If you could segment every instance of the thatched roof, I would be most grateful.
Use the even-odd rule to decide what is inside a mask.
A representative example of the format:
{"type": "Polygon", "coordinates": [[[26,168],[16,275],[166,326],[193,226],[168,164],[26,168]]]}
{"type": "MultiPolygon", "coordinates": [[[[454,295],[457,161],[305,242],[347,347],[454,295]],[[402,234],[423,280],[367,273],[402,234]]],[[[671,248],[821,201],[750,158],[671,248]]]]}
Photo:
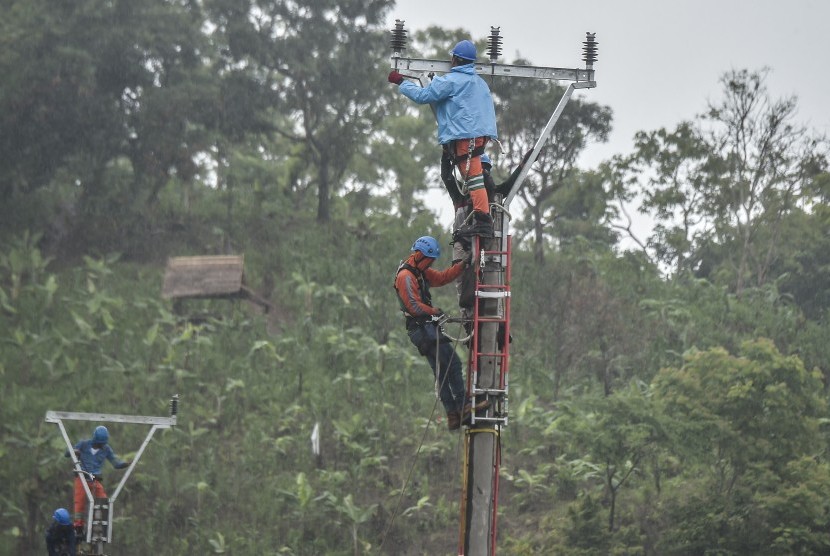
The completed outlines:
{"type": "Polygon", "coordinates": [[[197,256],[193,257],[175,257],[168,259],[162,290],[162,297],[166,299],[218,297],[239,297],[243,295],[243,256],[197,256]]]}

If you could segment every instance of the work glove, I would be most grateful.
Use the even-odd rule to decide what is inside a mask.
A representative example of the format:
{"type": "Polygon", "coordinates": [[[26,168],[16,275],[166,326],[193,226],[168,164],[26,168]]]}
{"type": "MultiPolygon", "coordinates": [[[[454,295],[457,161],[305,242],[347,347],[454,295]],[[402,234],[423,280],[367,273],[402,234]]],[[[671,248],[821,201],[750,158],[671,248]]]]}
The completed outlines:
{"type": "Polygon", "coordinates": [[[466,268],[472,266],[473,260],[473,254],[472,249],[465,254],[465,255],[462,260],[464,263],[466,268]]]}
{"type": "Polygon", "coordinates": [[[404,81],[404,76],[396,70],[392,70],[388,76],[388,81],[393,84],[399,85],[404,81]]]}

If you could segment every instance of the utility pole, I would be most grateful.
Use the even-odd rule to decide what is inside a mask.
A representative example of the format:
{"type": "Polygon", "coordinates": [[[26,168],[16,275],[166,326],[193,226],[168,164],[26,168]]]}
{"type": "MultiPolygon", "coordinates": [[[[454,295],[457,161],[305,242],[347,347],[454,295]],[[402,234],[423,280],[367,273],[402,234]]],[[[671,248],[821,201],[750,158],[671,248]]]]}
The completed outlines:
{"type": "MultiPolygon", "coordinates": [[[[561,114],[575,90],[596,87],[593,65],[597,58],[597,46],[594,33],[587,33],[583,46],[584,68],[563,68],[498,64],[502,43],[499,27],[491,27],[488,43],[489,63],[475,63],[477,74],[493,77],[543,79],[570,82],[542,132],[508,196],[503,199],[498,195],[491,207],[494,223],[495,235],[494,239],[472,238],[477,263],[476,296],[467,369],[467,388],[473,404],[483,398],[490,402],[489,407],[481,412],[473,412],[469,425],[465,427],[465,456],[462,483],[461,509],[458,556],[495,556],[497,537],[497,511],[502,429],[508,425],[508,373],[509,367],[511,246],[509,205],[526,178],[531,165],[550,136],[561,114]]],[[[408,77],[418,79],[423,87],[435,73],[448,73],[452,67],[450,61],[403,57],[407,39],[403,20],[397,20],[391,32],[391,68],[408,77]]]]}

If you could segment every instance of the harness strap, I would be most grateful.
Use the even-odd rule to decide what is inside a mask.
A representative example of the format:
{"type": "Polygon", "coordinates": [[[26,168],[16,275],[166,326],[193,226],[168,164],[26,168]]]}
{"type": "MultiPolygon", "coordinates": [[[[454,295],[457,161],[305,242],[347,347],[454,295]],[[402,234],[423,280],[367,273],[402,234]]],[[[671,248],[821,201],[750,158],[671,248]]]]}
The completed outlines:
{"type": "Polygon", "coordinates": [[[471,148],[468,152],[460,156],[456,156],[455,149],[451,149],[450,154],[452,163],[456,165],[463,160],[472,158],[484,154],[486,149],[486,142],[482,145],[478,147],[474,147],[475,138],[470,139],[471,143],[471,148]]]}
{"type": "Polygon", "coordinates": [[[450,160],[453,166],[458,166],[460,162],[465,161],[466,167],[460,180],[456,180],[456,186],[463,197],[467,196],[469,192],[468,180],[471,163],[472,158],[479,156],[485,153],[485,148],[489,139],[485,137],[482,145],[477,147],[475,145],[476,138],[473,137],[469,139],[469,145],[467,151],[464,155],[458,156],[456,152],[456,146],[458,142],[463,140],[455,140],[450,142],[450,160]]]}

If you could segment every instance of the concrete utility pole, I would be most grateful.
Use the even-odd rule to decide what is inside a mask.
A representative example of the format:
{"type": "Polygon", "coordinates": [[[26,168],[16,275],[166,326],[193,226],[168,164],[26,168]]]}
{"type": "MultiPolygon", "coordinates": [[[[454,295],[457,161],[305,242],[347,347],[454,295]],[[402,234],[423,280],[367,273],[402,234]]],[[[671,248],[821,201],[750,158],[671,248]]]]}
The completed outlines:
{"type": "MultiPolygon", "coordinates": [[[[467,372],[468,390],[474,404],[483,398],[490,402],[489,408],[479,413],[473,412],[469,425],[465,427],[465,452],[458,556],[492,556],[496,555],[498,486],[501,455],[500,444],[501,431],[508,423],[508,380],[510,324],[510,269],[511,238],[509,232],[509,205],[528,174],[531,165],[550,136],[562,112],[575,90],[596,87],[593,65],[597,58],[597,46],[594,33],[587,33],[583,46],[584,69],[511,65],[498,63],[502,42],[498,27],[491,27],[488,43],[489,63],[475,63],[477,74],[495,77],[542,79],[571,82],[554,110],[508,196],[502,200],[499,195],[491,206],[494,220],[495,237],[491,239],[472,238],[477,264],[476,296],[467,372]]],[[[418,79],[423,87],[435,73],[448,73],[451,68],[450,60],[433,60],[403,57],[407,39],[403,21],[397,20],[391,34],[391,68],[408,77],[418,79]]]]}

